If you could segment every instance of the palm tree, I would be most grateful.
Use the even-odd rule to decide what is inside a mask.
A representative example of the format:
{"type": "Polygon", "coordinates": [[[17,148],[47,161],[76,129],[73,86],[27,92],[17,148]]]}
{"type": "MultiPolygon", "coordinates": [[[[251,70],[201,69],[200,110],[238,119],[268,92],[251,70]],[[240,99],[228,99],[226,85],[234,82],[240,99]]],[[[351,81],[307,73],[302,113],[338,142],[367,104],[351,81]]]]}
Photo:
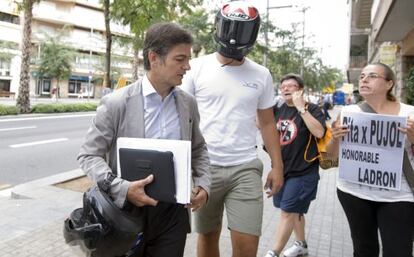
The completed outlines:
{"type": "Polygon", "coordinates": [[[60,89],[60,85],[59,83],[61,80],[68,79],[71,73],[71,66],[74,60],[76,52],[72,47],[66,45],[62,42],[62,38],[67,30],[65,26],[58,34],[53,36],[45,35],[46,39],[45,41],[41,43],[41,47],[42,51],[40,56],[39,71],[39,75],[42,77],[46,77],[57,80],[56,95],[55,99],[58,101],[60,89]]]}
{"type": "Polygon", "coordinates": [[[17,100],[16,105],[20,112],[21,113],[29,113],[30,111],[29,85],[30,81],[30,74],[29,76],[30,68],[30,63],[31,41],[31,26],[33,14],[32,13],[33,6],[35,2],[39,2],[41,0],[24,0],[19,6],[20,9],[23,9],[24,13],[24,22],[22,42],[21,50],[22,52],[21,66],[20,75],[20,80],[19,91],[17,100]]]}

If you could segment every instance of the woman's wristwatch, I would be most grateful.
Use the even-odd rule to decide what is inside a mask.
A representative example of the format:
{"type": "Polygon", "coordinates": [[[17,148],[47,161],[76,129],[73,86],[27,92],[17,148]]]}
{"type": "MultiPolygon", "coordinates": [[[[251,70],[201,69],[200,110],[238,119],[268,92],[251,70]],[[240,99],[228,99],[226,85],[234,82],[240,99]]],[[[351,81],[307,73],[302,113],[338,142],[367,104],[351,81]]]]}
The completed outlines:
{"type": "Polygon", "coordinates": [[[299,114],[303,114],[307,112],[307,107],[305,104],[305,106],[298,108],[297,109],[299,113],[299,114]]]}

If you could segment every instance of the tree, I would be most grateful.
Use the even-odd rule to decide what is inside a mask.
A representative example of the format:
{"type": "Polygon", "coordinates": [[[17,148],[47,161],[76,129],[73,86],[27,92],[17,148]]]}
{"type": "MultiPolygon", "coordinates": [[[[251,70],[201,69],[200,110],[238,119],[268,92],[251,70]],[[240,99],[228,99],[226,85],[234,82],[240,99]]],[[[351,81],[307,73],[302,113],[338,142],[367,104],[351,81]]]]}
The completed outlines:
{"type": "MultiPolygon", "coordinates": [[[[110,86],[107,88],[112,88],[114,84],[113,83],[117,81],[123,74],[122,69],[117,66],[117,63],[120,62],[130,61],[130,58],[125,56],[113,55],[111,53],[111,68],[110,66],[111,71],[110,82],[110,86]]],[[[102,84],[104,79],[105,80],[107,79],[103,77],[107,74],[105,74],[106,65],[105,60],[105,55],[98,55],[94,57],[98,59],[98,60],[92,67],[95,72],[96,76],[94,76],[93,82],[97,84],[102,84]],[[104,76],[100,76],[99,74],[104,74],[104,76]]]]}
{"type": "Polygon", "coordinates": [[[65,45],[61,41],[62,33],[57,36],[47,36],[47,40],[41,43],[41,49],[39,71],[39,75],[43,77],[53,78],[57,80],[57,84],[56,101],[58,100],[58,94],[60,87],[59,81],[69,78],[71,71],[71,66],[75,56],[75,50],[70,47],[65,45]]]}
{"type": "Polygon", "coordinates": [[[215,43],[212,35],[213,33],[213,23],[209,22],[209,18],[207,14],[204,9],[199,9],[190,14],[183,16],[179,19],[179,23],[183,25],[187,29],[191,32],[194,38],[193,51],[195,57],[198,57],[200,53],[203,49],[205,53],[209,53],[215,51],[215,43]]]}
{"type": "Polygon", "coordinates": [[[133,69],[135,74],[133,79],[136,80],[138,77],[137,73],[139,61],[138,56],[139,50],[142,49],[145,32],[150,25],[156,22],[163,21],[170,21],[175,20],[181,15],[191,13],[191,8],[201,4],[202,0],[159,0],[155,1],[151,0],[117,0],[112,3],[112,18],[126,26],[130,26],[131,31],[134,33],[134,37],[131,43],[134,50],[134,65],[133,69]]]}
{"type": "Polygon", "coordinates": [[[22,2],[18,3],[19,10],[24,10],[24,21],[22,43],[21,48],[22,54],[20,74],[19,89],[18,97],[16,103],[17,108],[18,108],[20,113],[30,113],[30,100],[29,96],[30,88],[29,90],[30,76],[29,77],[30,69],[31,43],[31,36],[32,32],[31,27],[33,14],[32,13],[33,5],[41,0],[22,0],[22,2]]]}
{"type": "MultiPolygon", "coordinates": [[[[306,84],[306,88],[315,91],[321,91],[323,87],[334,83],[343,81],[343,77],[340,70],[325,66],[322,61],[317,55],[317,50],[308,47],[302,48],[301,36],[298,36],[297,24],[294,23],[291,30],[284,30],[274,27],[269,24],[269,30],[273,35],[278,44],[278,48],[268,48],[268,59],[267,66],[272,74],[275,81],[277,81],[284,75],[288,73],[300,73],[303,59],[303,77],[306,84]]],[[[257,62],[261,62],[266,46],[257,43],[249,57],[257,62]]]]}
{"type": "Polygon", "coordinates": [[[104,7],[104,17],[105,21],[106,37],[106,44],[105,65],[105,80],[104,78],[105,83],[104,87],[111,88],[111,81],[110,77],[111,71],[111,54],[112,40],[112,36],[110,26],[110,0],[105,0],[103,1],[104,7]]]}
{"type": "Polygon", "coordinates": [[[406,104],[414,105],[414,68],[413,66],[410,70],[406,79],[404,94],[405,93],[406,104]]]}

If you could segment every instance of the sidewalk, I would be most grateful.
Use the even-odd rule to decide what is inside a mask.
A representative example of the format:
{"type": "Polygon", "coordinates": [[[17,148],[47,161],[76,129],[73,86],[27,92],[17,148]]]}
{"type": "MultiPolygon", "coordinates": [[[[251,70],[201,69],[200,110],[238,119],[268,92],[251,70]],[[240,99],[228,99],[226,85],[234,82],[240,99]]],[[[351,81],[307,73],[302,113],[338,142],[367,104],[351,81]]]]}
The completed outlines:
{"type": "MultiPolygon", "coordinates": [[[[13,188],[0,191],[0,252],[2,257],[73,257],[77,256],[65,243],[62,235],[63,221],[73,209],[81,206],[82,193],[53,186],[54,184],[83,175],[80,170],[73,171],[17,186],[13,188]]],[[[336,196],[336,181],[337,169],[332,169],[328,171],[321,171],[321,178],[318,191],[317,198],[311,205],[309,212],[306,216],[306,237],[308,241],[310,257],[347,257],[352,256],[352,244],[347,223],[345,216],[336,196]]],[[[273,236],[280,212],[273,207],[271,199],[265,199],[262,234],[257,257],[262,257],[271,247],[274,238],[273,236]]],[[[226,257],[231,256],[231,244],[229,232],[226,228],[226,220],[224,220],[223,229],[220,244],[221,256],[226,257]]],[[[185,252],[185,257],[196,256],[196,234],[192,233],[188,237],[185,252]]],[[[265,178],[270,167],[270,162],[268,157],[261,149],[259,155],[265,165],[265,178]]],[[[292,237],[289,244],[293,242],[292,237]]]]}

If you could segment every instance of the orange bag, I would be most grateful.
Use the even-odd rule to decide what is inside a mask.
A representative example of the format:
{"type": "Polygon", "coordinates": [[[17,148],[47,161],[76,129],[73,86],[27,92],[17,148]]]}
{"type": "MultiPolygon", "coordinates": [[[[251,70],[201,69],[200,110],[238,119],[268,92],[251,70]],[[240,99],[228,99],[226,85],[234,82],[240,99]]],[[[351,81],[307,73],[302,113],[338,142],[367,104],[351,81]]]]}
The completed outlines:
{"type": "Polygon", "coordinates": [[[338,158],[331,155],[327,153],[326,148],[332,137],[332,134],[331,127],[327,125],[325,134],[322,138],[318,139],[311,134],[310,135],[309,139],[304,155],[304,160],[308,162],[312,162],[318,158],[319,160],[319,164],[322,169],[329,169],[334,167],[338,167],[338,158]],[[318,151],[318,155],[310,159],[307,158],[307,154],[312,138],[316,141],[318,151]]]}

